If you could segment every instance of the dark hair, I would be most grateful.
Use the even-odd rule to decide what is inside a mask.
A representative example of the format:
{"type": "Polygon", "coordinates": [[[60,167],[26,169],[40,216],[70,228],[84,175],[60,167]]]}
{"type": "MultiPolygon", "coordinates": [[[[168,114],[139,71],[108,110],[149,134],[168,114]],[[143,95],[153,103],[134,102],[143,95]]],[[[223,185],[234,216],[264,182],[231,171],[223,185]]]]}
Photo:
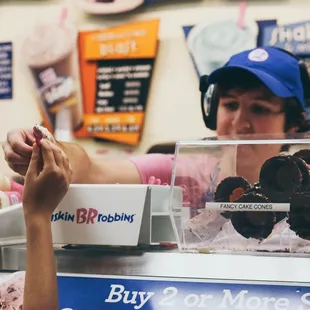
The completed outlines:
{"type": "Polygon", "coordinates": [[[285,132],[286,132],[291,128],[296,127],[299,129],[296,131],[300,133],[304,132],[308,132],[310,129],[310,121],[306,118],[305,113],[299,102],[294,98],[289,98],[284,101],[285,122],[285,132]]]}
{"type": "MultiPolygon", "coordinates": [[[[234,89],[238,89],[246,91],[256,89],[264,85],[258,78],[249,72],[240,70],[237,74],[235,72],[229,73],[222,79],[220,83],[215,86],[213,95],[212,96],[212,101],[214,100],[216,111],[219,102],[220,96],[226,93],[230,90],[234,89]]],[[[298,128],[297,132],[306,132],[310,130],[310,121],[305,119],[305,113],[301,105],[296,98],[289,98],[285,99],[283,107],[285,115],[285,126],[284,131],[286,132],[290,129],[294,127],[298,128]]]]}

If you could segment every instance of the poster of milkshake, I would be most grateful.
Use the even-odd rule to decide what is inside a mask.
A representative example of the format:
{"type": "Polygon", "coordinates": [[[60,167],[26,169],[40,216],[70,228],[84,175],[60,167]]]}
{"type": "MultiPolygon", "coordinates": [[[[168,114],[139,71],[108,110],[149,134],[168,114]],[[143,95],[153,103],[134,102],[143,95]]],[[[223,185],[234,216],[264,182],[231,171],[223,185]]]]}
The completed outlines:
{"type": "MultiPolygon", "coordinates": [[[[148,4],[173,2],[175,0],[71,0],[78,5],[78,7],[87,13],[92,14],[104,15],[124,13],[127,12],[132,11],[139,7],[143,5],[148,5],[148,4]]],[[[187,0],[190,1],[192,0],[187,0]]]]}
{"type": "Polygon", "coordinates": [[[237,19],[229,19],[225,20],[218,20],[215,22],[207,22],[195,25],[184,26],[183,29],[186,39],[187,46],[194,63],[198,76],[211,74],[210,73],[214,70],[224,65],[229,60],[230,56],[243,50],[250,49],[256,47],[258,30],[257,24],[253,21],[244,20],[243,27],[239,27],[237,19]]]}
{"type": "MultiPolygon", "coordinates": [[[[278,24],[277,21],[272,22],[270,21],[260,21],[260,39],[259,46],[273,46],[281,48],[286,50],[294,54],[298,57],[304,61],[308,69],[310,75],[310,20],[308,21],[303,21],[295,23],[283,24],[278,24]]],[[[310,119],[310,101],[308,100],[306,108],[307,118],[310,119]]]]}
{"type": "Polygon", "coordinates": [[[67,10],[63,9],[60,13],[58,19],[45,21],[37,21],[31,30],[25,34],[21,47],[21,54],[23,62],[28,71],[33,90],[43,122],[43,125],[55,134],[56,138],[60,140],[70,140],[71,134],[82,126],[83,122],[83,106],[78,97],[78,82],[77,57],[77,30],[69,20],[67,10]]]}
{"type": "Polygon", "coordinates": [[[143,127],[148,95],[158,48],[159,19],[153,19],[114,27],[106,29],[79,32],[78,42],[79,48],[79,62],[82,92],[84,107],[84,125],[74,134],[78,137],[90,137],[135,146],[140,142],[143,127]]]}

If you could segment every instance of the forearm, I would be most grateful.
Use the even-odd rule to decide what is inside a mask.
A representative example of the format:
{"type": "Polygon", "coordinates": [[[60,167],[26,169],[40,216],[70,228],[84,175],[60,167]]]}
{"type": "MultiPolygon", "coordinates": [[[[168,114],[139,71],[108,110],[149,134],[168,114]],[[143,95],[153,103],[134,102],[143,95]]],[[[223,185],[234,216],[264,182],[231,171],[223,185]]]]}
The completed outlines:
{"type": "Polygon", "coordinates": [[[90,158],[84,149],[80,146],[78,144],[61,142],[57,142],[57,145],[65,152],[68,157],[71,164],[72,169],[73,173],[71,183],[76,184],[91,184],[91,178],[92,162],[90,158]]]}
{"type": "Polygon", "coordinates": [[[24,295],[24,301],[23,310],[39,310],[43,309],[48,310],[59,310],[57,280],[56,267],[52,239],[50,218],[44,219],[28,219],[25,216],[26,227],[27,249],[26,275],[24,295]]]}
{"type": "Polygon", "coordinates": [[[139,173],[133,163],[126,159],[95,159],[90,157],[82,147],[77,144],[66,143],[62,142],[57,142],[58,146],[65,152],[68,157],[72,167],[73,172],[71,184],[112,184],[116,183],[123,184],[141,184],[141,181],[139,173]]]}

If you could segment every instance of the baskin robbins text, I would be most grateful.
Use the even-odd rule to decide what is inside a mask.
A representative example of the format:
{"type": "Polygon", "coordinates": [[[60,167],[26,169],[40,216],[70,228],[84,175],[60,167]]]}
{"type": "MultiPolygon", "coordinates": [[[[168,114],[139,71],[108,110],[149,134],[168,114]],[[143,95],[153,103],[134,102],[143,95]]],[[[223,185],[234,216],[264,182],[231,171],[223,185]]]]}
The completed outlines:
{"type": "Polygon", "coordinates": [[[75,214],[73,213],[58,211],[52,215],[51,220],[53,222],[60,221],[77,223],[78,224],[88,224],[103,223],[124,222],[133,223],[136,214],[117,213],[117,212],[113,213],[105,214],[100,213],[97,209],[91,208],[78,208],[75,214]]]}

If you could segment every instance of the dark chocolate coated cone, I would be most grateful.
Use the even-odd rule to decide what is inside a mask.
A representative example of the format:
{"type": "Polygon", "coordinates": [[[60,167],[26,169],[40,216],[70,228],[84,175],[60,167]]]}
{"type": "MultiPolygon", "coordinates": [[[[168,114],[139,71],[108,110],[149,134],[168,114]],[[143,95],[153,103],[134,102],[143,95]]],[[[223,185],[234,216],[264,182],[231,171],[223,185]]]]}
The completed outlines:
{"type": "Polygon", "coordinates": [[[289,226],[290,224],[290,229],[292,230],[300,237],[307,240],[310,240],[310,192],[302,192],[294,195],[291,199],[289,216],[288,221],[289,226]]]}
{"type": "MultiPolygon", "coordinates": [[[[250,238],[261,239],[267,238],[271,233],[273,229],[275,221],[275,213],[271,212],[243,211],[245,212],[232,212],[231,220],[232,224],[237,232],[246,238],[250,238]]],[[[260,194],[253,192],[244,195],[239,199],[235,202],[246,203],[267,203],[269,202],[268,198],[260,194]]]]}
{"type": "Polygon", "coordinates": [[[296,162],[292,156],[276,156],[267,160],[263,165],[260,172],[259,181],[261,188],[262,193],[267,197],[273,202],[288,202],[290,198],[294,193],[299,191],[302,187],[303,181],[303,176],[296,162]]]}
{"type": "MultiPolygon", "coordinates": [[[[239,188],[244,190],[245,191],[251,188],[250,184],[249,183],[245,178],[241,177],[229,177],[224,179],[223,179],[217,187],[214,197],[214,201],[217,202],[231,202],[235,201],[231,199],[231,196],[235,190],[239,188]]],[[[224,212],[220,214],[226,218],[230,218],[231,216],[231,212],[224,212]]]]}

